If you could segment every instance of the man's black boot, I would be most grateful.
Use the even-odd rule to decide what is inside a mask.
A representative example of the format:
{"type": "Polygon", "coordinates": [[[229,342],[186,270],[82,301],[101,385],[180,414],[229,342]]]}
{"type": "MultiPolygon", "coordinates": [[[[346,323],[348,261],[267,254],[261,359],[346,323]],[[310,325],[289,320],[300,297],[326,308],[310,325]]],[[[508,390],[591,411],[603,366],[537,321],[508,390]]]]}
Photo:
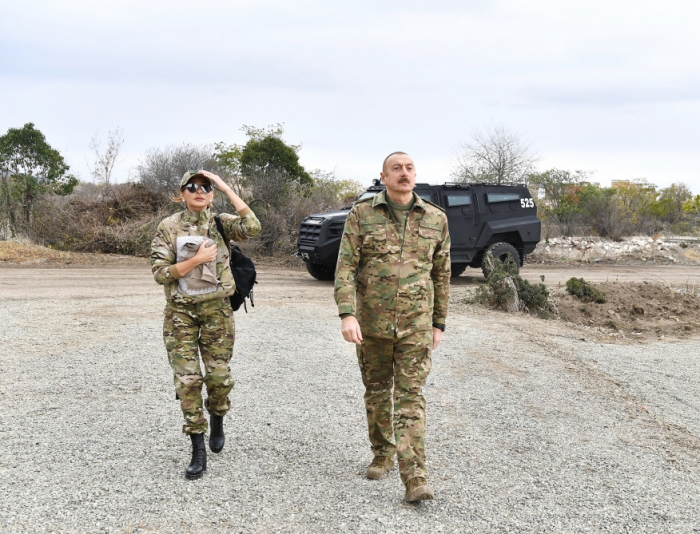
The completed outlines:
{"type": "Polygon", "coordinates": [[[192,443],[192,457],[190,465],[186,468],[186,479],[197,479],[201,478],[206,469],[207,458],[206,453],[206,449],[204,441],[204,434],[191,434],[190,436],[192,443]]]}
{"type": "Polygon", "coordinates": [[[223,416],[211,415],[210,420],[210,431],[209,446],[212,453],[220,453],[224,447],[225,439],[223,428],[223,416]]]}

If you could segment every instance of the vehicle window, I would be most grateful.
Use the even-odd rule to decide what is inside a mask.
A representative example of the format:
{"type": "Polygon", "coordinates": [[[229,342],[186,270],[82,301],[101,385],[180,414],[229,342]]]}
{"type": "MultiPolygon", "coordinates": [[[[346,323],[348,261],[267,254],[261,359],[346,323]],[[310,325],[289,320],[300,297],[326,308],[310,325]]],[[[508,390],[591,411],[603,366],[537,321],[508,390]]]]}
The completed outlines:
{"type": "Polygon", "coordinates": [[[489,203],[502,202],[516,201],[520,199],[520,193],[487,193],[487,200],[489,203]]]}
{"type": "Polygon", "coordinates": [[[471,205],[472,203],[471,195],[447,195],[447,203],[448,207],[455,207],[471,205]]]}
{"type": "Polygon", "coordinates": [[[432,202],[432,194],[428,192],[416,192],[417,195],[424,200],[426,200],[432,202]]]}
{"type": "Polygon", "coordinates": [[[366,192],[362,194],[358,200],[363,200],[374,196],[379,192],[373,191],[371,192],[366,192]]]}

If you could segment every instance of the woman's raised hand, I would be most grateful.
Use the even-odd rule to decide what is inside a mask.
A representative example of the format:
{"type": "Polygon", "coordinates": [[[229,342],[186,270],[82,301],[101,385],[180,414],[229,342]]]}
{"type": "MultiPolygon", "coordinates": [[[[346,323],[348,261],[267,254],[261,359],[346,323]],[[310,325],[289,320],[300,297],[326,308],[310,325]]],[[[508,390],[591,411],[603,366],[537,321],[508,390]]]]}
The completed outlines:
{"type": "Polygon", "coordinates": [[[227,184],[217,175],[208,171],[202,170],[198,173],[210,179],[215,186],[217,188],[228,197],[233,206],[239,213],[248,207],[246,203],[235,193],[231,187],[227,184]]]}
{"type": "Polygon", "coordinates": [[[210,179],[212,182],[220,191],[225,192],[229,187],[219,176],[209,171],[202,170],[198,173],[210,179]]]}

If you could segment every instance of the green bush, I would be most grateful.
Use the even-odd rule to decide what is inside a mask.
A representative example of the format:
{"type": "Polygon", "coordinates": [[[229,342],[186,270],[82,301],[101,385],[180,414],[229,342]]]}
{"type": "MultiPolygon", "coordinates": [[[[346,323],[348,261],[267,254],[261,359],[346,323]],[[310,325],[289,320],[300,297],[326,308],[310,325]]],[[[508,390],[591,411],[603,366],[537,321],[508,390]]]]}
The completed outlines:
{"type": "Polygon", "coordinates": [[[604,293],[582,278],[577,278],[573,277],[566,282],[566,289],[568,293],[579,298],[585,302],[605,303],[607,301],[604,293]]]}
{"type": "Polygon", "coordinates": [[[519,298],[525,305],[527,309],[535,311],[540,317],[547,318],[553,316],[549,299],[549,293],[546,287],[543,283],[537,284],[533,284],[528,281],[518,276],[514,279],[517,289],[519,298]]]}
{"type": "Polygon", "coordinates": [[[489,257],[484,260],[493,262],[494,268],[488,277],[486,285],[478,288],[474,300],[481,303],[497,308],[504,308],[512,299],[514,295],[513,286],[503,283],[504,279],[510,277],[513,281],[517,295],[524,307],[523,311],[532,312],[543,318],[548,318],[553,315],[549,298],[549,292],[544,284],[533,284],[519,277],[517,263],[508,255],[504,262],[492,257],[489,251],[489,257]]]}

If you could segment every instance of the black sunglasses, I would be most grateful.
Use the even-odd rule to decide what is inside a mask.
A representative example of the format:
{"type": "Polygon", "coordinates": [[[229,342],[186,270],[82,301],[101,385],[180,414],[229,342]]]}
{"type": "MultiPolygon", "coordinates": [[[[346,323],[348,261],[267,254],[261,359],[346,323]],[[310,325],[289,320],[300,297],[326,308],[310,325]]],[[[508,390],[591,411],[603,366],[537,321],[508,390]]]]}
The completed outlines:
{"type": "Polygon", "coordinates": [[[188,183],[185,187],[190,193],[196,193],[199,188],[202,192],[206,194],[210,193],[213,189],[213,185],[209,184],[188,183]]]}

